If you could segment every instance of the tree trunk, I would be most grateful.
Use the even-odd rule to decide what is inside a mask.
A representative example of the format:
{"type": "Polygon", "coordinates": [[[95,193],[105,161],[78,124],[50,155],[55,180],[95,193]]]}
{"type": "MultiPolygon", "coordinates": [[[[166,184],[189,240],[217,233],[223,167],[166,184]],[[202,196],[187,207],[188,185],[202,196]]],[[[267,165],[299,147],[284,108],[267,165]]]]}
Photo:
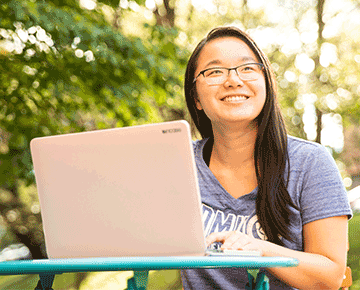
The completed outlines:
{"type": "Polygon", "coordinates": [[[163,0],[163,7],[161,6],[159,7],[157,3],[154,12],[156,19],[157,25],[171,28],[174,27],[175,23],[175,9],[170,4],[170,0],[163,0]]]}
{"type": "Polygon", "coordinates": [[[318,32],[318,48],[321,47],[321,46],[323,42],[323,38],[322,33],[324,29],[323,14],[325,2],[325,0],[318,0],[317,7],[317,22],[319,27],[318,32]]]}
{"type": "Polygon", "coordinates": [[[7,230],[15,235],[19,243],[24,244],[30,251],[31,255],[33,259],[46,259],[47,257],[44,248],[44,239],[40,240],[36,238],[36,236],[41,230],[40,226],[38,229],[26,227],[26,222],[29,218],[31,216],[35,217],[37,221],[36,222],[37,224],[41,224],[41,219],[39,215],[35,215],[28,211],[21,202],[18,197],[19,196],[17,186],[12,186],[4,189],[12,194],[12,202],[4,207],[1,212],[2,216],[6,218],[7,230]],[[15,221],[7,220],[7,213],[12,210],[17,211],[19,214],[15,221]],[[25,228],[25,231],[22,231],[22,228],[25,228]]]}
{"type": "Polygon", "coordinates": [[[45,253],[41,250],[42,244],[37,242],[36,243],[32,233],[24,234],[18,233],[20,232],[15,232],[15,234],[19,242],[23,244],[27,247],[29,248],[31,255],[33,259],[46,259],[48,258],[45,253]]]}
{"type": "Polygon", "coordinates": [[[120,27],[120,22],[121,18],[122,10],[121,8],[117,8],[114,14],[113,25],[114,28],[118,30],[120,27]]]}
{"type": "Polygon", "coordinates": [[[319,143],[320,145],[321,143],[321,138],[322,122],[322,115],[323,115],[322,111],[317,108],[316,109],[316,114],[317,118],[316,125],[317,126],[316,131],[317,133],[315,142],[319,143]]]}
{"type": "MultiPolygon", "coordinates": [[[[324,39],[322,35],[324,28],[323,14],[324,10],[325,0],[318,0],[317,7],[317,17],[318,29],[317,50],[317,54],[314,60],[315,62],[315,69],[316,83],[321,83],[320,80],[321,71],[320,70],[320,57],[321,47],[324,41],[324,39]]],[[[317,106],[316,108],[316,112],[317,120],[316,124],[317,128],[316,130],[317,134],[315,142],[316,141],[317,143],[321,143],[322,118],[323,113],[317,106]]]]}

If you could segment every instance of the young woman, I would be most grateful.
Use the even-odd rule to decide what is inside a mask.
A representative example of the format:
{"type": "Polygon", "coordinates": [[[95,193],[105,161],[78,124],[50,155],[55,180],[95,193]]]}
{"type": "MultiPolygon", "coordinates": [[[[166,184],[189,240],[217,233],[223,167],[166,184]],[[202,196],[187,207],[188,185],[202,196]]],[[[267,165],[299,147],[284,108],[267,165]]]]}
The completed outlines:
{"type": "MultiPolygon", "coordinates": [[[[249,250],[260,250],[263,256],[284,256],[298,258],[298,267],[261,269],[269,277],[271,289],[338,289],[342,281],[346,265],[347,223],[352,214],[341,178],[333,159],[324,147],[315,143],[288,136],[278,105],[275,80],[268,59],[247,34],[234,27],[221,27],[213,30],[198,45],[189,60],[185,78],[185,94],[188,108],[193,120],[203,139],[193,142],[202,200],[204,226],[208,246],[218,243],[224,249],[249,250]]],[[[182,271],[183,289],[245,289],[247,278],[246,269],[191,269],[182,271]]]]}

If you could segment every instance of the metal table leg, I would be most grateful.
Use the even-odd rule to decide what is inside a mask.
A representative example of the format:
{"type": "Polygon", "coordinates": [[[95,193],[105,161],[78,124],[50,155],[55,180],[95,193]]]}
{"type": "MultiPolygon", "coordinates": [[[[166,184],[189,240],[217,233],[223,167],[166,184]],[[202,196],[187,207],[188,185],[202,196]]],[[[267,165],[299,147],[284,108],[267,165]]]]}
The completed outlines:
{"type": "Polygon", "coordinates": [[[246,290],[269,290],[269,280],[267,276],[262,272],[260,273],[257,269],[256,277],[252,276],[256,273],[254,273],[251,271],[247,270],[248,276],[248,282],[246,286],[246,290]]]}
{"type": "Polygon", "coordinates": [[[52,287],[53,282],[55,277],[55,274],[39,274],[39,276],[40,278],[36,287],[35,290],[53,290],[52,287]]]}
{"type": "Polygon", "coordinates": [[[148,271],[134,271],[134,275],[132,278],[128,279],[127,286],[128,287],[127,290],[146,290],[147,286],[148,275],[148,271]]]}

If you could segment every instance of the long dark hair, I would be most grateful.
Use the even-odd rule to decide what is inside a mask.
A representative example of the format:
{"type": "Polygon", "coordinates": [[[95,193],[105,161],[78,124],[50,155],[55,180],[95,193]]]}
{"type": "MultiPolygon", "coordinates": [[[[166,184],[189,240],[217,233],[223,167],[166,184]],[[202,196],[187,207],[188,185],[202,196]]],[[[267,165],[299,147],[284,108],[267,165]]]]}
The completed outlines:
{"type": "Polygon", "coordinates": [[[264,66],[264,72],[266,83],[266,100],[263,108],[257,119],[258,131],[255,143],[254,159],[256,166],[256,173],[258,185],[258,195],[256,201],[256,212],[259,222],[269,241],[283,246],[282,237],[288,240],[292,240],[292,234],[289,230],[290,224],[291,207],[298,209],[291,199],[287,189],[289,171],[285,179],[285,172],[286,166],[290,167],[287,146],[287,134],[283,118],[281,114],[277,98],[277,91],[275,78],[271,69],[269,61],[264,54],[247,34],[235,27],[220,27],[212,30],[198,45],[195,49],[188,62],[185,77],[185,95],[188,109],[195,125],[203,138],[214,139],[211,121],[202,110],[197,110],[195,100],[197,97],[196,85],[193,81],[199,55],[206,44],[212,40],[223,37],[236,37],[245,42],[264,66]]]}

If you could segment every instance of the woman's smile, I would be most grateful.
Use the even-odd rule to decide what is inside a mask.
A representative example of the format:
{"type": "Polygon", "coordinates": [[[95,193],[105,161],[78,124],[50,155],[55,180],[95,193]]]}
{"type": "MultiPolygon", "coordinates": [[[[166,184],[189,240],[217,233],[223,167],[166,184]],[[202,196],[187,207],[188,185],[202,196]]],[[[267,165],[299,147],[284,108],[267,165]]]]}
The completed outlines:
{"type": "Polygon", "coordinates": [[[246,101],[249,97],[242,95],[231,95],[227,96],[221,99],[221,101],[223,101],[229,103],[242,103],[246,101]]]}

